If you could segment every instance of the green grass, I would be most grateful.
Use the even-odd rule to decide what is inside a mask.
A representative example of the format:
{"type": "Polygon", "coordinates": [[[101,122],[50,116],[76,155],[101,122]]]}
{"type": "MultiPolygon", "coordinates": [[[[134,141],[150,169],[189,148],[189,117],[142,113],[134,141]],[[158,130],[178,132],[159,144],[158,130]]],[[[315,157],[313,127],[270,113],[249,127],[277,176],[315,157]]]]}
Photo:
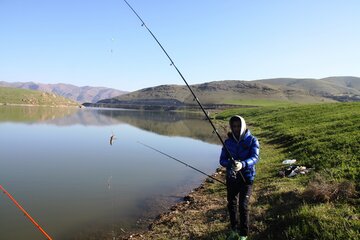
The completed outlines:
{"type": "Polygon", "coordinates": [[[331,174],[334,178],[339,179],[343,178],[354,180],[359,183],[360,179],[360,103],[337,103],[335,104],[325,104],[307,105],[292,107],[273,107],[257,109],[233,109],[225,111],[217,116],[218,119],[225,119],[234,114],[240,114],[249,119],[252,124],[261,128],[262,130],[261,136],[265,137],[272,142],[281,144],[289,153],[289,157],[298,159],[301,163],[310,167],[314,167],[318,170],[325,170],[331,174]]]}
{"type": "Polygon", "coordinates": [[[319,239],[358,239],[360,229],[360,225],[358,221],[349,221],[348,218],[355,215],[356,211],[355,207],[342,204],[332,204],[327,203],[319,205],[302,205],[298,210],[294,212],[294,224],[287,227],[286,234],[290,240],[293,235],[298,237],[295,239],[303,240],[312,239],[315,237],[319,239]]]}
{"type": "Polygon", "coordinates": [[[38,105],[44,105],[55,106],[59,105],[68,106],[75,106],[79,105],[76,102],[54,94],[37,91],[23,89],[11,88],[0,87],[0,104],[4,104],[6,105],[11,104],[15,104],[38,105]]]}
{"type": "MultiPolygon", "coordinates": [[[[232,115],[239,114],[245,117],[255,135],[261,140],[261,160],[258,166],[258,173],[255,185],[253,202],[251,206],[252,218],[252,239],[359,239],[360,223],[358,219],[360,212],[358,199],[342,199],[334,202],[320,203],[310,203],[303,196],[304,190],[315,175],[320,175],[328,182],[339,182],[345,179],[351,181],[359,188],[360,158],[360,103],[337,103],[333,104],[309,105],[286,107],[268,107],[253,109],[235,109],[227,110],[217,116],[217,119],[227,120],[232,115]],[[287,158],[297,158],[299,164],[315,167],[315,173],[294,178],[280,178],[276,176],[277,172],[281,167],[281,161],[287,158]]],[[[222,235],[214,239],[224,239],[222,235]]]]}
{"type": "MultiPolygon", "coordinates": [[[[350,240],[360,239],[360,202],[357,196],[340,197],[326,201],[313,201],[308,198],[309,187],[318,179],[322,179],[319,191],[326,187],[338,186],[345,181],[355,184],[359,189],[359,162],[360,150],[359,146],[360,112],[360,103],[333,103],[325,104],[290,106],[272,106],[266,107],[230,109],[218,114],[216,124],[227,127],[227,121],[231,116],[236,114],[244,116],[253,134],[259,138],[261,159],[256,166],[257,173],[250,202],[250,240],[293,240],[315,239],[320,240],[350,240]],[[312,173],[291,178],[283,178],[278,176],[278,171],[284,167],[281,162],[288,158],[297,158],[298,164],[316,168],[312,173]]],[[[154,229],[145,234],[145,239],[188,239],[225,240],[229,232],[229,221],[226,206],[226,190],[219,182],[207,183],[195,194],[195,203],[183,209],[184,203],[175,211],[168,213],[169,217],[162,219],[160,223],[156,224],[154,229]]]]}
{"type": "Polygon", "coordinates": [[[265,99],[245,99],[241,100],[225,100],[224,103],[227,104],[239,105],[250,106],[255,106],[253,107],[262,106],[289,106],[299,104],[294,102],[277,100],[265,99]]]}

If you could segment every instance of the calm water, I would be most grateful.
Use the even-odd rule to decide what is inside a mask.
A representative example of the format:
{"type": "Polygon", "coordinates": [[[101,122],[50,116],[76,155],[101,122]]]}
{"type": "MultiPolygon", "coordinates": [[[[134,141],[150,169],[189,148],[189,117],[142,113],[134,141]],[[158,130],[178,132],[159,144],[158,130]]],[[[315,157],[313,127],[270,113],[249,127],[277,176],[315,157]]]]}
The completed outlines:
{"type": "MultiPolygon", "coordinates": [[[[154,215],[164,210],[202,181],[205,177],[180,164],[138,144],[138,140],[160,149],[211,174],[218,165],[218,157],[220,149],[209,125],[203,120],[201,115],[188,114],[113,110],[67,109],[0,106],[0,182],[46,230],[55,239],[87,239],[91,236],[100,239],[112,239],[122,233],[122,229],[126,231],[140,226],[136,224],[138,219],[154,215]],[[109,138],[113,132],[117,138],[113,145],[109,145],[109,138]]],[[[0,239],[43,239],[37,230],[20,212],[5,195],[0,194],[0,239]]]]}

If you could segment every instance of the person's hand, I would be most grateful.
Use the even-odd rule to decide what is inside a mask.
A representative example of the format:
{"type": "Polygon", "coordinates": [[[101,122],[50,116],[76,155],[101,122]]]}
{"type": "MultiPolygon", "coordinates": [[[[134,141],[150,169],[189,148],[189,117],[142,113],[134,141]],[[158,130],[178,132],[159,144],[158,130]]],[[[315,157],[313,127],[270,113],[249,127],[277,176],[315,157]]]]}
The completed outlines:
{"type": "Polygon", "coordinates": [[[237,160],[235,160],[234,167],[234,171],[236,172],[240,171],[243,167],[243,166],[242,162],[241,162],[237,160]]]}

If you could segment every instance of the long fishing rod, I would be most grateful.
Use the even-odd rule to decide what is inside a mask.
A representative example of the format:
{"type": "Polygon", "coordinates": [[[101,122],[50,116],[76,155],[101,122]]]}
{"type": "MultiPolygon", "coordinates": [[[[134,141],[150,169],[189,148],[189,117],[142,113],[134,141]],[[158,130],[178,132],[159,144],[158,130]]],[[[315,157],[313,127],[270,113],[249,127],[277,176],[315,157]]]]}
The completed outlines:
{"type": "Polygon", "coordinates": [[[0,190],[2,190],[4,194],[8,196],[10,200],[14,203],[16,207],[22,211],[22,212],[32,223],[48,240],[52,240],[52,239],[41,226],[37,223],[23,207],[17,202],[13,196],[0,185],[0,190]]]}
{"type": "MultiPolygon", "coordinates": [[[[143,27],[145,27],[150,34],[157,43],[169,60],[170,61],[170,65],[173,66],[184,82],[202,111],[205,114],[206,118],[212,127],[213,128],[213,132],[216,133],[216,134],[223,146],[231,162],[231,163],[235,165],[235,161],[231,153],[228,148],[225,144],[217,129],[204,108],[199,99],[194,92],[188,83],[185,78],[177,67],[172,59],[159,41],[153,33],[147,26],[145,22],[143,20],[130,4],[125,0],[124,1],[141,22],[143,27]]],[[[241,172],[239,172],[241,177],[244,182],[246,182],[244,177],[241,172]]]]}
{"type": "Polygon", "coordinates": [[[182,161],[170,155],[159,150],[144,143],[138,141],[137,143],[142,145],[157,152],[174,160],[196,171],[218,182],[226,186],[226,183],[222,181],[217,179],[210,175],[182,161]]]}

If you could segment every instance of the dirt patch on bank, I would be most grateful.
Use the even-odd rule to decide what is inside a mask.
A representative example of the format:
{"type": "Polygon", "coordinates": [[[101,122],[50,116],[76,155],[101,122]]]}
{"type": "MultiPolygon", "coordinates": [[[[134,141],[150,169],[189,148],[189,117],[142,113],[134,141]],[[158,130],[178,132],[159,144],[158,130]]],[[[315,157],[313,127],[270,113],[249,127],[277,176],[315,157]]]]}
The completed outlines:
{"type": "MultiPolygon", "coordinates": [[[[146,232],[129,234],[121,239],[212,239],[212,236],[219,236],[220,233],[227,230],[227,224],[223,224],[228,221],[226,206],[226,195],[225,186],[219,183],[214,183],[212,180],[208,179],[203,183],[182,199],[184,200],[175,205],[167,212],[158,215],[152,223],[148,227],[146,232]]],[[[220,180],[224,180],[225,176],[223,169],[218,169],[217,172],[213,176],[220,180]]]]}

